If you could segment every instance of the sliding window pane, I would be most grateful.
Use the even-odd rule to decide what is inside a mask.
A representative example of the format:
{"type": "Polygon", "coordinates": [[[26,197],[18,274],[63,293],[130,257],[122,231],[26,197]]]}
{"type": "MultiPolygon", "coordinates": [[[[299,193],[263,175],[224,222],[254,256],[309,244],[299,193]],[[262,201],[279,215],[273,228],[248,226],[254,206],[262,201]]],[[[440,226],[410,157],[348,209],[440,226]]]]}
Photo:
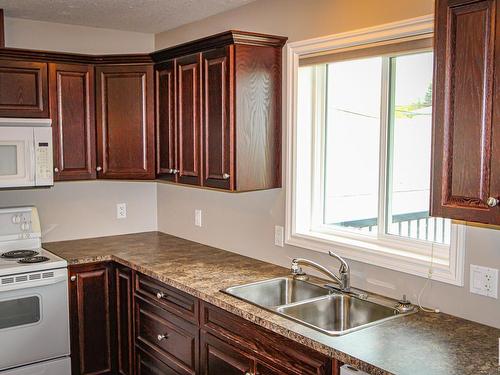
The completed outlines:
{"type": "Polygon", "coordinates": [[[325,145],[324,216],[324,224],[363,232],[375,234],[378,226],[379,153],[381,94],[382,68],[382,57],[363,59],[330,63],[327,68],[327,83],[325,145]]]}
{"type": "Polygon", "coordinates": [[[387,207],[387,233],[403,237],[440,243],[449,244],[451,227],[450,221],[446,219],[429,217],[431,140],[432,124],[432,79],[433,59],[432,52],[399,56],[391,58],[391,77],[388,150],[389,148],[387,207]]]}

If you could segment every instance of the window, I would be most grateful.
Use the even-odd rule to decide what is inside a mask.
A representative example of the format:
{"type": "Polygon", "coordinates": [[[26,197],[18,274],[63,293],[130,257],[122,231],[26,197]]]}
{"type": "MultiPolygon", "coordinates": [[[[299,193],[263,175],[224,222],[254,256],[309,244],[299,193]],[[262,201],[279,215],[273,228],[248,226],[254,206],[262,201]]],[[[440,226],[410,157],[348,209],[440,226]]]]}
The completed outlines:
{"type": "Polygon", "coordinates": [[[434,279],[457,284],[462,284],[463,252],[463,228],[446,219],[429,217],[432,121],[432,80],[433,62],[431,22],[421,20],[411,25],[418,31],[411,35],[408,31],[408,24],[402,23],[400,28],[391,25],[373,29],[371,34],[365,30],[350,34],[291,44],[288,48],[289,83],[292,89],[288,97],[290,126],[288,154],[287,209],[287,243],[322,251],[332,248],[349,258],[422,276],[428,276],[430,261],[434,279]]]}

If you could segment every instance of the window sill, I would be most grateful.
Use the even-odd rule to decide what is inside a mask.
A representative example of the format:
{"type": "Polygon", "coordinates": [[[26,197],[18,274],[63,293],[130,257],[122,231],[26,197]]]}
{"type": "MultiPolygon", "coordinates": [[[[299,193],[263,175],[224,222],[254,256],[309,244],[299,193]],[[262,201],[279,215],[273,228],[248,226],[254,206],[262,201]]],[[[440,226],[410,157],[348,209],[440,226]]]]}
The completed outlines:
{"type": "MultiPolygon", "coordinates": [[[[401,272],[425,278],[428,276],[431,261],[431,257],[402,250],[398,248],[350,238],[315,232],[301,233],[291,233],[287,231],[286,244],[324,253],[333,249],[339,255],[348,259],[401,272]]],[[[432,274],[432,280],[459,286],[463,286],[465,226],[457,226],[455,238],[451,241],[457,241],[449,248],[456,249],[456,254],[450,256],[450,262],[437,258],[433,259],[432,274]]]]}

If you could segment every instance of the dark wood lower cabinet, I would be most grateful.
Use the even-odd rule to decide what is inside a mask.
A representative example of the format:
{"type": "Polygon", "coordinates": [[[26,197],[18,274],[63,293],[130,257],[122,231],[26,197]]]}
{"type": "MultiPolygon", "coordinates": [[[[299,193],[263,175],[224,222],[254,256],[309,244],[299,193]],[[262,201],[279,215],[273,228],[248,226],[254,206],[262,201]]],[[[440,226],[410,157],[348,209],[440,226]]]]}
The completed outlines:
{"type": "Polygon", "coordinates": [[[153,375],[187,374],[224,375],[238,374],[249,375],[278,375],[291,374],[338,375],[340,364],[327,356],[265,329],[228,312],[118,264],[106,262],[83,265],[70,266],[70,312],[72,375],[88,374],[153,375]]]}
{"type": "Polygon", "coordinates": [[[113,266],[108,263],[97,263],[70,267],[69,274],[71,349],[72,375],[94,374],[93,375],[115,374],[115,347],[114,343],[115,331],[114,325],[115,319],[114,294],[112,270],[113,266]]]}
{"type": "Polygon", "coordinates": [[[133,362],[134,358],[133,311],[133,275],[132,270],[118,265],[115,272],[116,294],[116,306],[117,346],[117,372],[121,375],[132,375],[134,367],[133,362]]]}

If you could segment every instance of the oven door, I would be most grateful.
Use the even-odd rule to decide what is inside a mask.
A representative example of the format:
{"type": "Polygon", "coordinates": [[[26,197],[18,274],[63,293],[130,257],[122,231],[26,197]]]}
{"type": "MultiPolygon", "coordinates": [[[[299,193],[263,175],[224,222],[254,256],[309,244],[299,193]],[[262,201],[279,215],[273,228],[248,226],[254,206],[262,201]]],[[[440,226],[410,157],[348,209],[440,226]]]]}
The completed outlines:
{"type": "Polygon", "coordinates": [[[33,186],[35,183],[35,172],[34,165],[35,161],[34,148],[34,139],[33,128],[27,127],[2,127],[0,129],[0,188],[11,187],[33,186]]]}
{"type": "Polygon", "coordinates": [[[69,322],[68,299],[67,272],[66,268],[39,272],[40,278],[33,280],[27,275],[15,275],[16,282],[8,286],[1,286],[0,291],[0,371],[6,369],[57,358],[69,355],[69,322]],[[28,277],[28,281],[23,281],[24,277],[28,277]]]}

